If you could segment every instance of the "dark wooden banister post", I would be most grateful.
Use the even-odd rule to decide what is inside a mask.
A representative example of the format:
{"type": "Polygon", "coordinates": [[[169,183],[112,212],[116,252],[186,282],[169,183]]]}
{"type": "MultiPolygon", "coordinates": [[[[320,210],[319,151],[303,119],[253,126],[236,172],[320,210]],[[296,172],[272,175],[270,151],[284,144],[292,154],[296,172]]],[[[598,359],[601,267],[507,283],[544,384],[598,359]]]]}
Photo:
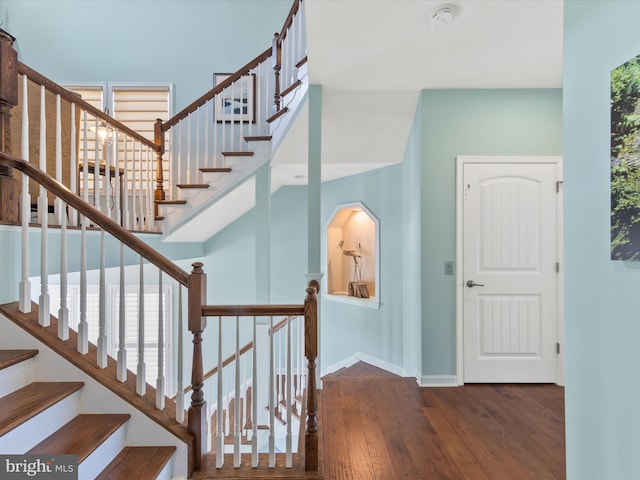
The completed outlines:
{"type": "Polygon", "coordinates": [[[280,109],[281,105],[280,90],[280,73],[282,61],[282,49],[280,41],[280,35],[276,32],[274,36],[272,48],[272,58],[274,74],[274,113],[277,113],[280,109]]]}
{"type": "Polygon", "coordinates": [[[317,399],[316,372],[316,360],[318,352],[317,323],[317,293],[319,290],[319,283],[313,279],[306,290],[307,295],[304,302],[305,330],[305,353],[308,363],[307,396],[307,417],[305,433],[305,470],[310,471],[317,471],[319,454],[318,447],[318,431],[317,412],[318,408],[317,399]]]}
{"type": "MultiPolygon", "coordinates": [[[[0,151],[7,154],[11,155],[11,130],[10,125],[11,109],[18,104],[18,71],[17,53],[12,45],[16,38],[0,28],[0,151]]],[[[0,167],[0,223],[19,224],[18,191],[17,180],[13,178],[12,167],[0,167]]]]}
{"type": "Polygon", "coordinates": [[[192,388],[191,404],[188,411],[188,431],[194,437],[193,454],[193,466],[195,470],[203,470],[206,466],[207,441],[206,437],[207,431],[207,420],[206,415],[207,407],[203,392],[204,378],[204,373],[202,353],[202,334],[205,323],[202,314],[202,307],[206,302],[206,275],[202,269],[203,264],[195,261],[190,277],[188,295],[188,317],[189,329],[193,335],[193,351],[192,374],[191,380],[192,388]]]}
{"type": "MultiPolygon", "coordinates": [[[[158,201],[165,200],[165,192],[163,186],[164,179],[163,174],[163,155],[165,151],[164,147],[165,143],[164,131],[162,128],[163,121],[159,117],[154,124],[154,142],[157,147],[157,160],[156,183],[156,187],[154,193],[154,200],[158,201]]],[[[159,208],[157,203],[154,203],[154,216],[158,217],[159,208]]]]}

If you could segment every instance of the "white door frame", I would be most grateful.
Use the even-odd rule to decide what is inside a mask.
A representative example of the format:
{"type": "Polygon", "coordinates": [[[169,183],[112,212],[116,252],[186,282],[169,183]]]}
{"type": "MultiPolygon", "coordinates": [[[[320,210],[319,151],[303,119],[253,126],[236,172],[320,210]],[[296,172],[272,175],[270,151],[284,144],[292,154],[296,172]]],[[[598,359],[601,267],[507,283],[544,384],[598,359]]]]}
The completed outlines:
{"type": "Polygon", "coordinates": [[[464,342],[463,319],[464,308],[463,301],[464,288],[463,269],[463,196],[464,188],[463,181],[464,165],[468,163],[547,163],[555,164],[557,168],[558,189],[557,206],[557,260],[560,266],[557,279],[557,339],[560,349],[557,361],[556,384],[564,385],[565,370],[564,351],[564,291],[563,287],[564,279],[563,244],[563,217],[562,156],[456,156],[456,163],[456,353],[456,380],[458,385],[464,385],[464,342]]]}

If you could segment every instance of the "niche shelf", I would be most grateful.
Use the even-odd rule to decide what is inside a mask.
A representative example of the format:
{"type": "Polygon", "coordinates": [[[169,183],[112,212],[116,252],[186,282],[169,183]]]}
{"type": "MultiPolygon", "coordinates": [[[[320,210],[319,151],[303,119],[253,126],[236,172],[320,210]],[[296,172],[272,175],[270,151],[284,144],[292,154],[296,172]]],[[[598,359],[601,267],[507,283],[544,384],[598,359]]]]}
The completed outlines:
{"type": "Polygon", "coordinates": [[[338,206],[327,226],[327,285],[325,298],[336,301],[374,308],[379,308],[378,292],[379,284],[379,221],[363,203],[357,202],[338,206]]]}

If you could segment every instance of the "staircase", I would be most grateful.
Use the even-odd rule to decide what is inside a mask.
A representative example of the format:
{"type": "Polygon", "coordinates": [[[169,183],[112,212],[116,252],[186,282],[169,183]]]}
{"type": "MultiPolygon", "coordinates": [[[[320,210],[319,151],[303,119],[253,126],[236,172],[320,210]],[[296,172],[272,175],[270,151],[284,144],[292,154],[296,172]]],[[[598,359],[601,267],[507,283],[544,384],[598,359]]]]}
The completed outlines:
{"type": "Polygon", "coordinates": [[[306,61],[293,62],[305,48],[300,0],[296,0],[283,28],[270,48],[167,122],[157,121],[153,142],[18,61],[12,36],[0,29],[0,65],[8,66],[0,81],[0,130],[0,222],[20,239],[6,253],[21,261],[7,275],[15,291],[6,297],[18,300],[0,307],[0,454],[78,455],[80,478],[213,478],[221,475],[227,478],[320,478],[316,383],[318,282],[309,283],[303,305],[207,305],[206,275],[198,261],[189,274],[132,232],[192,235],[207,223],[204,213],[239,194],[245,202],[244,190],[262,167],[268,164],[304,100],[306,61]],[[258,449],[257,421],[252,422],[250,451],[240,451],[239,399],[233,403],[233,454],[227,454],[219,421],[214,452],[207,433],[213,389],[221,406],[223,378],[227,391],[245,382],[257,388],[252,407],[268,405],[259,429],[266,426],[268,441],[258,449]],[[239,360],[241,335],[254,331],[251,350],[253,366],[225,373],[221,355],[234,335],[239,360]],[[203,333],[207,326],[218,329],[218,346],[206,345],[209,364],[217,346],[217,388],[204,380],[203,333]],[[305,406],[290,393],[278,399],[273,390],[282,383],[285,361],[288,381],[292,385],[291,366],[305,375],[305,406]],[[217,111],[230,97],[232,106],[246,81],[258,84],[253,112],[217,111]],[[293,348],[290,320],[282,320],[288,332],[274,347],[273,319],[302,318],[293,348]],[[165,323],[163,282],[172,282],[175,325],[165,323]],[[301,416],[298,452],[292,447],[291,415],[301,416]],[[275,446],[275,422],[287,424],[285,449],[275,446]],[[59,275],[59,305],[52,305],[49,285],[51,274],[59,275]],[[127,305],[127,287],[136,287],[135,314],[127,305]],[[158,313],[149,327],[144,307],[150,300],[158,313]],[[164,181],[165,153],[171,166],[171,187],[164,181]],[[107,265],[117,268],[119,256],[119,280],[107,277],[107,265]],[[124,271],[139,264],[139,283],[124,271]],[[91,275],[99,293],[89,295],[87,278],[91,275]],[[152,350],[154,369],[146,369],[147,350],[152,350]],[[40,295],[32,295],[31,281],[37,277],[40,295]],[[40,254],[33,261],[32,242],[40,243],[40,254]],[[70,328],[70,311],[77,315],[77,330],[70,328]],[[135,361],[135,376],[127,367],[127,356],[135,361]],[[165,152],[165,134],[175,148],[165,152]],[[145,269],[154,273],[152,282],[144,280],[145,269]],[[153,284],[155,300],[146,299],[153,284]],[[30,115],[39,119],[39,127],[28,120],[30,115]],[[289,412],[282,416],[283,397],[289,412]],[[97,134],[103,128],[109,141],[97,134]],[[183,376],[192,383],[184,389],[183,376]],[[197,217],[199,229],[189,223],[197,217]]]}
{"type": "Polygon", "coordinates": [[[44,361],[38,349],[1,349],[0,355],[0,451],[4,454],[23,454],[43,456],[44,460],[49,455],[77,455],[78,479],[172,479],[172,460],[176,450],[175,446],[136,445],[130,413],[83,413],[92,406],[87,404],[87,387],[84,381],[68,381],[49,378],[45,381],[38,380],[37,375],[43,368],[39,363],[44,361]]]}

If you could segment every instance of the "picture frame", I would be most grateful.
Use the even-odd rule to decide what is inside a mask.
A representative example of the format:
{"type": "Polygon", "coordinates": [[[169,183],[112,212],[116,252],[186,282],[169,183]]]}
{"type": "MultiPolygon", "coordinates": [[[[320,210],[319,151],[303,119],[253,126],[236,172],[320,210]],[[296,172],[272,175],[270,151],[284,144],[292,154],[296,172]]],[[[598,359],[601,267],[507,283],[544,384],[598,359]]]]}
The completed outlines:
{"type": "MultiPolygon", "coordinates": [[[[215,98],[215,123],[255,123],[256,99],[256,81],[255,74],[243,75],[239,80],[218,94],[215,98]]],[[[226,73],[214,73],[214,86],[218,85],[228,78],[232,74],[226,73]]]]}

